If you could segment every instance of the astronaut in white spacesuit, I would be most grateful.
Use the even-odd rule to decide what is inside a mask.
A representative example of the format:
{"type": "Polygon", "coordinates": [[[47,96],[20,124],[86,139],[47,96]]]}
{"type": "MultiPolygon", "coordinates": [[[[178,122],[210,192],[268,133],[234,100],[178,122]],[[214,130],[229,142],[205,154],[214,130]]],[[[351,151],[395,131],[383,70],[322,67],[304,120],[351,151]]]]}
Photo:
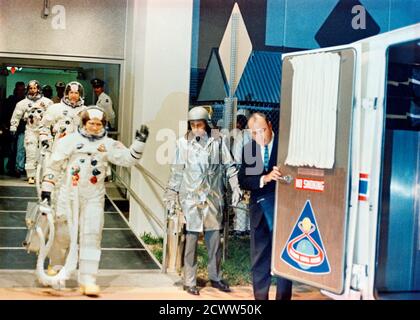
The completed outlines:
{"type": "Polygon", "coordinates": [[[47,162],[42,185],[42,199],[50,200],[51,193],[62,168],[67,167],[59,190],[55,212],[55,229],[59,236],[59,242],[50,254],[51,263],[56,267],[64,265],[66,252],[70,245],[68,222],[74,221],[74,215],[78,215],[79,222],[79,267],[78,280],[82,294],[93,296],[99,295],[100,290],[96,282],[101,253],[101,242],[104,219],[104,203],[106,170],[109,162],[116,165],[128,167],[136,164],[141,158],[148,135],[148,128],[144,125],[136,134],[136,139],[128,149],[120,142],[107,137],[105,128],[106,122],[106,116],[103,110],[96,106],[92,106],[81,112],[81,125],[77,131],[66,136],[58,141],[51,156],[47,162]]]}
{"type": "Polygon", "coordinates": [[[84,88],[79,82],[73,81],[66,85],[63,98],[60,103],[54,104],[45,113],[41,122],[40,137],[40,141],[42,145],[47,147],[51,150],[53,150],[53,146],[57,140],[71,133],[76,131],[80,121],[79,113],[85,109],[84,102],[84,88]]]}
{"type": "MultiPolygon", "coordinates": [[[[73,81],[66,85],[61,103],[53,104],[44,114],[41,124],[39,140],[41,145],[49,151],[45,157],[45,162],[48,160],[51,152],[55,150],[56,143],[67,135],[76,131],[80,123],[80,113],[87,108],[84,104],[84,88],[79,82],[73,81]]],[[[50,251],[50,264],[48,267],[48,274],[53,275],[58,271],[53,269],[53,265],[60,265],[60,263],[55,263],[54,257],[60,256],[56,253],[63,251],[63,243],[68,243],[68,235],[58,228],[54,240],[52,249],[50,251]]],[[[55,189],[52,195],[52,201],[51,205],[53,209],[57,206],[57,194],[60,187],[60,183],[63,172],[56,174],[55,181],[55,189]]],[[[43,164],[43,172],[45,169],[45,164],[43,164]]]]}
{"type": "Polygon", "coordinates": [[[35,180],[37,161],[39,152],[38,143],[39,139],[40,123],[44,113],[53,102],[42,95],[40,83],[36,80],[32,80],[28,82],[26,90],[26,98],[17,103],[11,119],[10,131],[12,134],[16,132],[18,126],[21,119],[27,122],[26,123],[24,141],[26,156],[25,168],[27,175],[29,184],[34,184],[35,180]]]}

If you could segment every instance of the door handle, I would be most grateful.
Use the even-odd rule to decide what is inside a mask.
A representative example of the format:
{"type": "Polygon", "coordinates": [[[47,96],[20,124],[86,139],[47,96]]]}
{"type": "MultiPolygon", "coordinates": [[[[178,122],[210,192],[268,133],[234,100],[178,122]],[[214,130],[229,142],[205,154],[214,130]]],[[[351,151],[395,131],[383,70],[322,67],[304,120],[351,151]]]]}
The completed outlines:
{"type": "Polygon", "coordinates": [[[284,184],[291,184],[292,180],[293,182],[293,177],[290,175],[284,175],[286,176],[281,176],[278,181],[284,184]]]}

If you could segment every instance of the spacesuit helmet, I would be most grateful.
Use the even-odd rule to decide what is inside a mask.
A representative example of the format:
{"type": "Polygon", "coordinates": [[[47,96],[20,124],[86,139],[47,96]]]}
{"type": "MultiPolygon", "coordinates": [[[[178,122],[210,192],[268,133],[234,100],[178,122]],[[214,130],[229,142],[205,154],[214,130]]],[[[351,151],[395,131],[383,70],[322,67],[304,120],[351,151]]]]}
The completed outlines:
{"type": "Polygon", "coordinates": [[[26,88],[26,95],[28,95],[30,97],[34,97],[41,93],[42,92],[40,82],[36,80],[30,80],[27,85],[26,88]],[[31,92],[31,88],[33,88],[35,86],[37,90],[34,94],[34,92],[31,92]]]}
{"type": "Polygon", "coordinates": [[[104,127],[105,127],[107,121],[106,116],[106,114],[103,109],[98,106],[94,105],[90,105],[92,106],[89,106],[80,113],[81,123],[82,126],[85,126],[87,121],[94,119],[97,119],[101,121],[104,127]]]}
{"type": "Polygon", "coordinates": [[[73,82],[70,82],[66,85],[64,93],[64,97],[68,97],[70,91],[78,91],[80,96],[80,99],[84,99],[84,87],[80,83],[76,81],[71,81],[73,82]]]}
{"type": "Polygon", "coordinates": [[[107,120],[106,119],[106,115],[103,109],[95,105],[88,107],[82,111],[80,113],[81,124],[79,128],[79,132],[85,137],[92,141],[96,139],[104,137],[106,134],[106,128],[105,128],[107,120]]]}

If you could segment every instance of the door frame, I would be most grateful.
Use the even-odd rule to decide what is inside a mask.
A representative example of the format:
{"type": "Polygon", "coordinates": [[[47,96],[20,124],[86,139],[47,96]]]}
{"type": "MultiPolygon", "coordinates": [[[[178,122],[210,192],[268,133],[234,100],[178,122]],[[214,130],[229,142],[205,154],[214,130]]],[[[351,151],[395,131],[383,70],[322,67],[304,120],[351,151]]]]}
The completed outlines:
{"type": "Polygon", "coordinates": [[[125,108],[128,108],[124,102],[125,74],[125,62],[123,59],[103,58],[96,58],[80,56],[54,55],[42,54],[24,53],[0,52],[0,58],[19,58],[23,59],[44,60],[66,61],[88,63],[93,63],[110,64],[119,65],[120,72],[119,73],[119,96],[118,103],[119,109],[118,122],[118,133],[122,131],[122,127],[123,123],[120,118],[121,118],[120,114],[126,114],[125,108]]]}
{"type": "MultiPolygon", "coordinates": [[[[376,283],[378,266],[380,238],[380,233],[382,214],[383,175],[384,167],[386,134],[387,108],[387,95],[388,97],[387,87],[389,59],[389,52],[391,48],[397,46],[416,41],[420,41],[420,24],[413,25],[413,29],[418,28],[419,32],[417,36],[413,38],[409,33],[406,37],[402,37],[398,34],[396,35],[397,41],[393,42],[391,41],[385,44],[383,49],[385,57],[385,74],[383,85],[383,113],[382,126],[380,134],[381,144],[381,150],[379,155],[380,159],[378,171],[379,171],[379,182],[377,198],[377,222],[376,226],[372,226],[375,230],[375,249],[370,258],[369,264],[374,269],[371,275],[369,291],[372,296],[376,299],[381,299],[376,289],[376,283]]],[[[420,236],[420,231],[415,229],[414,236],[417,240],[420,236]]],[[[420,223],[420,218],[418,215],[415,219],[418,226],[420,223]]],[[[420,163],[418,162],[417,166],[419,167],[420,163]]]]}

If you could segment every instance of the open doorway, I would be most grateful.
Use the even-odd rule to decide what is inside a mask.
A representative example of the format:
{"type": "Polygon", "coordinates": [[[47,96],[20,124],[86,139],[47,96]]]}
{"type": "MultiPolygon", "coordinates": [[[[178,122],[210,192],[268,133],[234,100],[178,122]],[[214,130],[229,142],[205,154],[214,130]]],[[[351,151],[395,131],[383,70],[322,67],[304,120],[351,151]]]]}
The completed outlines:
{"type": "MultiPolygon", "coordinates": [[[[109,133],[111,137],[117,139],[119,138],[118,117],[120,108],[119,104],[120,96],[121,62],[117,60],[83,58],[75,57],[53,57],[50,59],[34,55],[14,55],[0,54],[0,113],[1,117],[0,136],[0,174],[5,174],[14,176],[19,170],[15,168],[17,148],[15,144],[15,140],[10,138],[8,131],[12,114],[17,101],[23,98],[13,97],[16,83],[22,83],[25,85],[31,80],[38,80],[42,86],[49,85],[52,89],[52,96],[58,101],[55,85],[58,81],[64,82],[65,84],[71,81],[78,81],[83,85],[85,94],[85,105],[90,105],[95,104],[97,99],[90,82],[94,78],[99,78],[105,81],[104,90],[110,96],[115,114],[115,118],[113,126],[109,133]]],[[[23,163],[21,159],[19,163],[23,163]]],[[[22,151],[20,158],[22,158],[22,151]]]]}
{"type": "Polygon", "coordinates": [[[53,94],[55,94],[55,82],[60,81],[67,83],[71,81],[78,81],[84,86],[85,92],[85,105],[91,105],[97,101],[90,82],[94,78],[99,78],[105,81],[105,92],[111,97],[116,116],[114,129],[117,131],[118,127],[118,122],[120,90],[120,75],[121,63],[67,61],[59,60],[49,60],[29,58],[22,58],[0,57],[0,101],[4,101],[8,96],[12,95],[15,83],[22,80],[25,84],[30,80],[34,79],[39,81],[42,85],[50,85],[53,89],[53,94]]]}
{"type": "Polygon", "coordinates": [[[377,251],[377,266],[375,280],[375,286],[379,298],[402,299],[420,299],[420,39],[411,42],[397,45],[390,47],[388,51],[387,98],[383,157],[381,207],[377,251]]]}

